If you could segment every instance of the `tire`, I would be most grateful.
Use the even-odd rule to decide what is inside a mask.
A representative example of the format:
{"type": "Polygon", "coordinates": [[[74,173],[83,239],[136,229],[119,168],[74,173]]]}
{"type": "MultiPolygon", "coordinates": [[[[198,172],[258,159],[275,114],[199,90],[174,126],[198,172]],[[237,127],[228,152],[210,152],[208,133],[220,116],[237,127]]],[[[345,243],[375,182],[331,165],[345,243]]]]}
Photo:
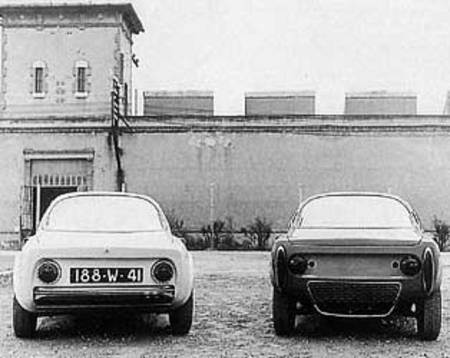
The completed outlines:
{"type": "Polygon", "coordinates": [[[417,326],[418,330],[418,334],[421,339],[427,341],[436,340],[439,335],[441,327],[442,308],[441,297],[441,293],[438,289],[432,296],[424,298],[421,302],[418,303],[417,326]]]}
{"type": "Polygon", "coordinates": [[[37,321],[37,315],[28,311],[21,307],[14,295],[13,302],[13,327],[16,337],[23,338],[29,338],[33,337],[36,331],[37,321]]]}
{"type": "Polygon", "coordinates": [[[292,334],[295,328],[295,312],[293,308],[293,303],[288,296],[281,293],[274,286],[273,291],[273,297],[272,306],[273,320],[275,332],[278,336],[288,336],[292,334]]]}
{"type": "Polygon", "coordinates": [[[171,326],[173,335],[184,335],[188,334],[192,324],[193,315],[194,299],[194,293],[192,292],[189,298],[186,303],[182,306],[169,313],[169,319],[171,326]]]}

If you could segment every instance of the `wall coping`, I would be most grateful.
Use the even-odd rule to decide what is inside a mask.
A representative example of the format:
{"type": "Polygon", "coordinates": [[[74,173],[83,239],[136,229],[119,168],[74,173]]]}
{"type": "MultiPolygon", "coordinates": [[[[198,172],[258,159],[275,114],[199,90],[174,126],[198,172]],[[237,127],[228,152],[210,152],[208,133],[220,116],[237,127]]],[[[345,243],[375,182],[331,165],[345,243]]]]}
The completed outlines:
{"type": "MultiPolygon", "coordinates": [[[[135,116],[128,118],[134,133],[220,132],[291,132],[297,134],[326,134],[389,133],[398,133],[409,132],[417,134],[433,133],[450,133],[450,115],[407,115],[403,116],[395,115],[302,115],[276,116],[208,116],[190,115],[176,116],[135,116]]],[[[0,118],[0,133],[108,133],[111,128],[111,120],[107,117],[58,117],[15,119],[0,118]]]]}

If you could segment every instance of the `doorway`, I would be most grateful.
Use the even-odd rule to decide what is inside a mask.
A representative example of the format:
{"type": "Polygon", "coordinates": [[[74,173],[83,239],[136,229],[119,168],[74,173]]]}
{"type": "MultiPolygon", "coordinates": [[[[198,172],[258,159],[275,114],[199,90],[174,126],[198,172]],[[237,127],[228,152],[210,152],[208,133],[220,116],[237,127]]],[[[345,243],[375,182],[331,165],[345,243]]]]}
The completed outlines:
{"type": "Polygon", "coordinates": [[[76,192],[78,188],[76,187],[38,187],[33,187],[33,233],[36,231],[38,223],[39,223],[43,215],[54,199],[61,195],[72,192],[76,192]]]}
{"type": "Polygon", "coordinates": [[[21,188],[19,226],[20,224],[20,236],[22,243],[29,236],[34,234],[37,227],[42,216],[53,200],[60,195],[77,191],[87,191],[92,190],[93,184],[94,166],[93,168],[94,153],[94,149],[66,150],[43,150],[25,149],[23,153],[24,155],[24,184],[21,188]]]}

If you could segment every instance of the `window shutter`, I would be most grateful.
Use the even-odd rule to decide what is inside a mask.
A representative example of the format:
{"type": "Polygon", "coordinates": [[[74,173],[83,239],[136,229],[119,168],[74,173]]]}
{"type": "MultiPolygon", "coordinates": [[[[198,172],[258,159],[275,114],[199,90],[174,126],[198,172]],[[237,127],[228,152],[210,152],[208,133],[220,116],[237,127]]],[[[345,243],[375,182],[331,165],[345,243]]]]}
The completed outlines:
{"type": "Polygon", "coordinates": [[[29,89],[29,93],[32,94],[34,93],[35,77],[35,71],[34,66],[31,66],[30,68],[30,72],[29,89]]]}
{"type": "Polygon", "coordinates": [[[90,93],[92,88],[91,82],[92,81],[88,80],[86,82],[86,92],[89,93],[90,93]]]}
{"type": "Polygon", "coordinates": [[[72,84],[72,93],[74,94],[76,93],[77,85],[77,62],[74,62],[72,69],[72,77],[73,75],[72,84]]]}
{"type": "Polygon", "coordinates": [[[87,93],[91,93],[92,87],[91,79],[92,73],[92,68],[89,63],[88,65],[87,63],[86,72],[86,91],[87,93]]]}
{"type": "Polygon", "coordinates": [[[42,82],[43,80],[43,91],[46,95],[49,91],[49,85],[48,83],[49,71],[48,67],[46,63],[44,63],[43,70],[43,77],[42,82]]]}

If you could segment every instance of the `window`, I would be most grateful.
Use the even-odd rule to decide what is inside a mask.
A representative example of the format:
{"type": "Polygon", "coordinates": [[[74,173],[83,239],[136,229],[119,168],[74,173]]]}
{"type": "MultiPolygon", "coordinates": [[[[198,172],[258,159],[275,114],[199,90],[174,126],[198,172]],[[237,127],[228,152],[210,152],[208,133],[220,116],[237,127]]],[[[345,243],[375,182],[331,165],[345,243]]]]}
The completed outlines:
{"type": "Polygon", "coordinates": [[[31,72],[31,76],[32,80],[30,84],[30,91],[33,96],[37,98],[41,98],[45,96],[45,94],[48,90],[46,81],[47,73],[47,69],[46,64],[42,61],[35,61],[32,65],[31,72]]]}
{"type": "Polygon", "coordinates": [[[44,68],[42,67],[37,67],[33,70],[35,71],[34,92],[35,94],[39,94],[44,93],[43,78],[44,80],[44,68]]]}
{"type": "Polygon", "coordinates": [[[81,98],[87,97],[89,91],[90,85],[88,78],[90,75],[90,69],[87,61],[83,60],[80,60],[75,63],[73,74],[74,74],[74,92],[76,97],[81,98]]]}
{"type": "Polygon", "coordinates": [[[78,67],[77,70],[77,91],[78,93],[82,93],[86,92],[86,68],[84,67],[78,67]]]}
{"type": "Polygon", "coordinates": [[[155,206],[150,202],[144,199],[132,197],[109,195],[99,195],[93,194],[89,195],[77,196],[64,199],[55,205],[48,214],[44,222],[44,229],[51,231],[99,232],[134,232],[157,231],[164,230],[163,217],[155,206]]]}
{"type": "Polygon", "coordinates": [[[412,228],[411,216],[407,208],[400,202],[392,198],[377,196],[362,196],[354,195],[332,196],[331,195],[317,198],[305,204],[300,214],[301,216],[300,226],[296,229],[355,228],[367,228],[378,229],[382,228],[386,229],[393,228],[412,228]]]}

